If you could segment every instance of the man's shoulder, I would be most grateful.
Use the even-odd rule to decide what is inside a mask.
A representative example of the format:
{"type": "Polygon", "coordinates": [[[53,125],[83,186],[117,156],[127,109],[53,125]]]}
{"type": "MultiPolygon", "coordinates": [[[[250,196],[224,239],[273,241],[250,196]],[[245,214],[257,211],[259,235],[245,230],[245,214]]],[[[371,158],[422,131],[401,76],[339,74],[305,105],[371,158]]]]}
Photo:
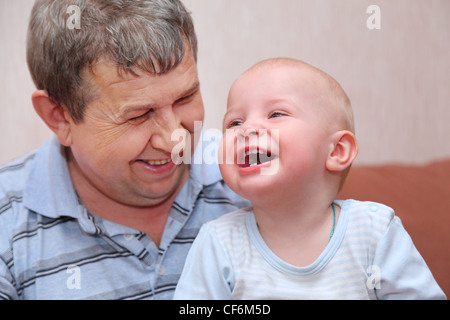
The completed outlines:
{"type": "Polygon", "coordinates": [[[19,212],[23,212],[23,197],[30,171],[32,169],[36,152],[31,152],[9,162],[0,167],[0,230],[3,230],[0,240],[0,251],[6,249],[2,246],[9,243],[9,240],[17,224],[23,223],[23,215],[18,215],[19,212]]]}
{"type": "Polygon", "coordinates": [[[36,151],[33,151],[17,158],[1,166],[0,167],[0,204],[2,199],[12,193],[18,193],[24,190],[30,172],[33,167],[34,161],[36,155],[36,151]]]}
{"type": "Polygon", "coordinates": [[[20,221],[19,216],[16,215],[20,212],[27,212],[25,204],[27,196],[27,191],[31,188],[38,190],[39,197],[35,201],[44,202],[41,191],[45,189],[46,177],[48,175],[48,168],[50,165],[47,160],[49,156],[49,152],[52,141],[50,138],[40,148],[25,154],[1,166],[0,167],[0,217],[4,224],[8,216],[15,221],[20,221]]]}

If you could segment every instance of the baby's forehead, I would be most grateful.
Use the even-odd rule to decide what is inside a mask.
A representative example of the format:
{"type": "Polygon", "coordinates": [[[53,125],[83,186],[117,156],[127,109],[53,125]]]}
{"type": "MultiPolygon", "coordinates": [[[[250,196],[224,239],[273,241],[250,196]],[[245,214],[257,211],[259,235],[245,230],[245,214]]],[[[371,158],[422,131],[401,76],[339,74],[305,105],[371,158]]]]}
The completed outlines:
{"type": "Polygon", "coordinates": [[[264,61],[255,65],[242,74],[234,83],[231,88],[229,98],[232,97],[239,99],[249,94],[249,92],[257,92],[261,97],[267,97],[273,99],[280,98],[284,95],[294,96],[298,99],[314,99],[320,97],[326,97],[331,93],[328,81],[319,70],[301,62],[280,60],[268,61],[264,61]]]}
{"type": "Polygon", "coordinates": [[[269,85],[273,82],[287,82],[293,85],[297,85],[300,89],[305,86],[307,86],[311,89],[316,88],[322,90],[327,89],[328,82],[328,78],[327,74],[320,70],[307,64],[297,60],[281,59],[272,59],[263,61],[255,65],[242,74],[240,78],[235,82],[245,86],[250,81],[255,80],[260,83],[263,82],[269,85]]]}
{"type": "Polygon", "coordinates": [[[272,59],[264,60],[257,63],[246,71],[250,72],[262,70],[274,71],[272,70],[284,70],[288,72],[299,73],[308,73],[308,72],[312,74],[317,73],[324,73],[320,70],[302,61],[286,58],[274,58],[272,59]]]}
{"type": "Polygon", "coordinates": [[[235,99],[243,98],[242,94],[246,95],[248,90],[260,86],[259,93],[265,96],[270,94],[289,91],[301,99],[307,99],[309,105],[318,110],[326,114],[345,118],[345,122],[350,124],[348,127],[353,128],[353,119],[350,101],[345,92],[337,81],[329,75],[323,71],[302,61],[286,58],[277,58],[262,61],[256,64],[241,75],[233,85],[230,95],[233,95],[232,90],[239,92],[235,99]],[[279,88],[274,90],[271,88],[279,88]]]}

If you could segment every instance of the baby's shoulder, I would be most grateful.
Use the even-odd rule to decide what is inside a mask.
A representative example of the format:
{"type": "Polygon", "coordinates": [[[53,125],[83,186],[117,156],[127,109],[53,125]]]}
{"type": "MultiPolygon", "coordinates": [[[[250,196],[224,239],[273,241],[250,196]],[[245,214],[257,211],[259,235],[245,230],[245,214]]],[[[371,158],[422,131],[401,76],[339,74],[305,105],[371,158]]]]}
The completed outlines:
{"type": "Polygon", "coordinates": [[[386,205],[380,203],[369,201],[347,200],[338,203],[341,207],[342,213],[348,215],[348,228],[354,231],[358,230],[363,233],[381,235],[385,233],[392,221],[399,220],[392,208],[386,205]]]}

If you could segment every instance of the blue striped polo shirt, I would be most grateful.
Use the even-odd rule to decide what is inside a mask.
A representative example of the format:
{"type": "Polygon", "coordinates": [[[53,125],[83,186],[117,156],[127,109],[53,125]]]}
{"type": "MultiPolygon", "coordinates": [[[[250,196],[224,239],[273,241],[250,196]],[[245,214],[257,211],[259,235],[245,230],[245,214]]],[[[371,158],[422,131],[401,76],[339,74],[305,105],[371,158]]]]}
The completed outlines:
{"type": "MultiPolygon", "coordinates": [[[[145,234],[134,229],[102,219],[89,213],[79,200],[71,182],[64,150],[54,136],[38,150],[0,167],[0,299],[171,299],[182,270],[188,251],[201,226],[206,222],[238,208],[248,206],[248,202],[234,194],[223,182],[217,164],[191,164],[190,176],[172,206],[159,247],[145,234]]],[[[208,147],[207,141],[202,142],[203,150],[208,147]]]]}

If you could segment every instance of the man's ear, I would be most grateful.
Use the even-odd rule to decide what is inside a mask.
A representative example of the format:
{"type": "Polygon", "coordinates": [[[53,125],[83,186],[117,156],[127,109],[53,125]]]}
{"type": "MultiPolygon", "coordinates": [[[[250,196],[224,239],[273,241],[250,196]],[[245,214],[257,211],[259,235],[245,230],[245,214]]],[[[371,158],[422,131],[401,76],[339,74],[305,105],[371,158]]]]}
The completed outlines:
{"type": "Polygon", "coordinates": [[[47,91],[43,90],[38,90],[32,93],[32,103],[36,112],[40,117],[46,124],[57,136],[61,144],[65,146],[69,146],[72,144],[71,137],[71,124],[69,120],[70,116],[63,108],[52,100],[49,96],[47,91]]]}
{"type": "Polygon", "coordinates": [[[330,152],[327,159],[326,164],[326,168],[330,171],[342,171],[346,169],[351,165],[355,158],[358,152],[358,145],[355,137],[353,133],[347,130],[343,130],[337,132],[332,135],[332,143],[330,148],[330,152]]]}

